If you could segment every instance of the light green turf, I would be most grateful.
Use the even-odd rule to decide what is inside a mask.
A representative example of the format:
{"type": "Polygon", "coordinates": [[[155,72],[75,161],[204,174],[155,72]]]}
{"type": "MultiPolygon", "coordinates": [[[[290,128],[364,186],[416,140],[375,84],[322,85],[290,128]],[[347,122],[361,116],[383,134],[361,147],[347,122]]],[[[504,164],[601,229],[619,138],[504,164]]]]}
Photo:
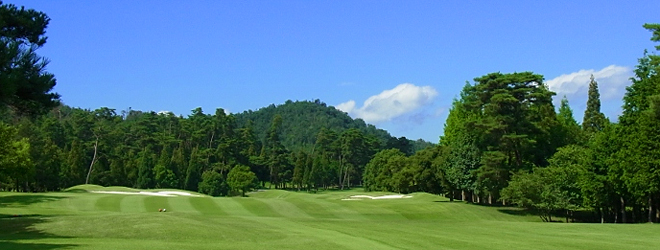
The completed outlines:
{"type": "Polygon", "coordinates": [[[365,193],[360,190],[323,192],[316,194],[275,190],[251,193],[250,197],[216,198],[206,196],[196,197],[169,197],[91,193],[87,191],[114,191],[137,192],[141,190],[119,187],[103,187],[83,184],[59,193],[32,194],[18,193],[0,193],[0,249],[614,249],[658,249],[660,245],[660,225],[644,224],[633,225],[544,223],[534,216],[517,215],[518,209],[490,207],[448,201],[443,197],[422,193],[412,194],[413,198],[389,200],[341,200],[355,194],[381,195],[389,193],[365,193]],[[168,212],[160,213],[158,208],[166,208],[168,212]]]}

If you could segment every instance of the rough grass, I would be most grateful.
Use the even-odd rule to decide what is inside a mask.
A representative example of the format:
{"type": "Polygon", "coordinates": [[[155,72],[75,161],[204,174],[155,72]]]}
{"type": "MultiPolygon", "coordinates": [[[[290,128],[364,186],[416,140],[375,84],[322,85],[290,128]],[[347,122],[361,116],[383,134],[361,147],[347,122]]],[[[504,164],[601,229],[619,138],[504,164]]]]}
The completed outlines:
{"type": "MultiPolygon", "coordinates": [[[[413,198],[386,200],[341,200],[355,194],[368,194],[358,190],[321,192],[317,194],[276,190],[251,193],[249,197],[219,198],[207,197],[167,197],[89,193],[94,190],[137,192],[141,190],[118,187],[107,188],[83,184],[58,193],[33,194],[17,193],[0,193],[0,249],[657,249],[660,241],[659,225],[645,224],[632,225],[543,223],[536,216],[516,215],[516,209],[488,207],[448,201],[443,197],[422,193],[413,194],[413,198]],[[167,212],[159,213],[158,208],[166,208],[167,212]]],[[[373,196],[389,193],[367,193],[373,196]]]]}

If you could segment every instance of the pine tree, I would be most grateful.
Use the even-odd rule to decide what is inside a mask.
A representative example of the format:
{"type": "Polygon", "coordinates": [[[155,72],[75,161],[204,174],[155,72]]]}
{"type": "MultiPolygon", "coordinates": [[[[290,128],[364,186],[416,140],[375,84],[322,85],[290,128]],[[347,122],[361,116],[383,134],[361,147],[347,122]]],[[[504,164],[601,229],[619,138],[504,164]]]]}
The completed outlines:
{"type": "Polygon", "coordinates": [[[588,133],[592,133],[598,131],[602,131],[605,125],[606,121],[604,114],[600,112],[601,104],[600,99],[600,95],[598,89],[598,84],[595,80],[593,75],[591,75],[589,86],[588,95],[587,107],[585,111],[582,126],[583,130],[588,133]]]}
{"type": "Polygon", "coordinates": [[[55,76],[45,70],[49,60],[36,54],[36,50],[42,47],[46,42],[47,38],[45,34],[50,18],[44,13],[32,9],[18,8],[12,4],[4,4],[0,0],[0,83],[0,109],[9,109],[20,115],[33,115],[42,114],[59,105],[59,94],[51,92],[56,83],[55,76]]]}

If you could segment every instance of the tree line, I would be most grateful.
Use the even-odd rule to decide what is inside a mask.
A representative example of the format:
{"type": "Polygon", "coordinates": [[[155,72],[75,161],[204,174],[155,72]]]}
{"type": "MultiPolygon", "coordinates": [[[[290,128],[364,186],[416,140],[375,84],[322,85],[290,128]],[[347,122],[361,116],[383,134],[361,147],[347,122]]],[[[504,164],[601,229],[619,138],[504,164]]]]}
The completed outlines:
{"type": "MultiPolygon", "coordinates": [[[[444,135],[440,141],[440,147],[449,152],[440,166],[445,190],[451,196],[474,202],[513,204],[536,210],[545,220],[552,221],[552,216],[563,212],[567,219],[573,218],[576,211],[592,210],[599,222],[657,222],[660,217],[660,117],[660,57],[645,51],[634,71],[634,75],[623,99],[623,112],[618,118],[618,122],[609,121],[600,111],[600,99],[598,84],[592,76],[589,85],[587,106],[582,123],[578,124],[573,117],[573,113],[564,96],[556,113],[551,101],[554,94],[544,85],[542,76],[529,72],[506,74],[494,73],[473,79],[475,84],[467,84],[453,104],[446,122],[444,135]]],[[[645,28],[653,32],[652,41],[660,41],[660,24],[645,24],[645,28]]]]}
{"type": "MultiPolygon", "coordinates": [[[[427,192],[475,203],[516,205],[537,211],[544,220],[552,221],[552,216],[562,214],[567,220],[584,211],[591,211],[595,222],[658,222],[660,216],[660,56],[645,51],[639,62],[623,99],[623,112],[614,123],[600,113],[600,97],[596,80],[592,77],[589,84],[587,107],[581,125],[576,121],[565,97],[556,111],[552,101],[554,94],[544,83],[542,75],[531,72],[486,74],[467,83],[453,103],[438,145],[395,137],[318,101],[288,102],[279,106],[272,105],[255,112],[247,111],[240,114],[227,114],[222,108],[209,115],[197,107],[186,117],[166,113],[144,112],[130,109],[119,112],[108,107],[94,110],[73,108],[60,104],[59,95],[51,92],[55,82],[55,77],[44,69],[48,62],[35,51],[46,43],[45,31],[49,18],[43,13],[0,3],[0,78],[2,82],[0,100],[0,189],[19,191],[53,191],[84,183],[142,188],[176,188],[200,192],[216,196],[244,193],[253,188],[264,187],[313,191],[321,189],[361,186],[368,191],[427,192]]],[[[645,24],[645,28],[653,33],[651,41],[660,41],[660,24],[645,24]]]]}

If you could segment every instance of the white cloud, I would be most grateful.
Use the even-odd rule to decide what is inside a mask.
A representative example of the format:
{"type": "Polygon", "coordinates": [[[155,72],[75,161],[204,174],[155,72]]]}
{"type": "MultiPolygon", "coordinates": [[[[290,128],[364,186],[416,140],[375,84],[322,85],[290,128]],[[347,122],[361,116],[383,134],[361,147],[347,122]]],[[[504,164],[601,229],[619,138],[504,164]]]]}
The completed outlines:
{"type": "Polygon", "coordinates": [[[390,90],[386,90],[377,95],[372,96],[365,100],[362,107],[356,107],[356,102],[352,100],[336,105],[336,108],[345,112],[354,117],[360,118],[369,123],[377,123],[390,120],[415,111],[427,105],[431,104],[433,100],[439,93],[431,86],[419,86],[409,83],[403,83],[390,90]]]}
{"type": "Polygon", "coordinates": [[[626,91],[625,88],[631,84],[629,78],[633,76],[632,68],[614,65],[609,66],[597,71],[593,69],[579,71],[562,75],[545,82],[551,90],[557,93],[554,99],[555,106],[559,106],[559,100],[565,96],[568,98],[570,106],[573,108],[574,115],[577,121],[581,122],[588,97],[588,87],[592,73],[598,84],[601,100],[601,110],[611,121],[615,121],[621,113],[622,98],[626,91]]]}
{"type": "Polygon", "coordinates": [[[553,79],[546,81],[546,83],[551,90],[557,93],[560,98],[565,95],[570,98],[572,96],[582,96],[586,98],[591,75],[593,74],[595,79],[598,83],[599,91],[601,95],[601,100],[606,101],[604,100],[620,99],[625,92],[625,87],[631,83],[629,79],[632,75],[632,70],[627,67],[614,65],[610,65],[598,71],[594,70],[595,69],[581,70],[568,74],[561,75],[553,79]]]}

